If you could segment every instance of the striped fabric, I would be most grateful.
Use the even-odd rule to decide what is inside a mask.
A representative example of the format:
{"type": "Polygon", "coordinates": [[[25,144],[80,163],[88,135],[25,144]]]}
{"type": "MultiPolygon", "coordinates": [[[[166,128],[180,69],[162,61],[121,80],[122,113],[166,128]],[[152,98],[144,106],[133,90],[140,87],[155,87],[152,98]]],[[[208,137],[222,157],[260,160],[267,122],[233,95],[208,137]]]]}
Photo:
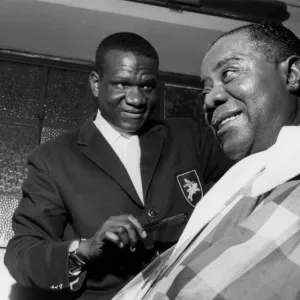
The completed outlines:
{"type": "Polygon", "coordinates": [[[241,300],[248,300],[300,299],[300,181],[296,176],[300,174],[300,127],[289,127],[282,130],[275,145],[266,151],[251,156],[243,160],[233,167],[198,204],[182,236],[177,245],[163,254],[119,292],[114,299],[133,300],[145,299],[150,300],[188,300],[192,299],[241,300]]]}

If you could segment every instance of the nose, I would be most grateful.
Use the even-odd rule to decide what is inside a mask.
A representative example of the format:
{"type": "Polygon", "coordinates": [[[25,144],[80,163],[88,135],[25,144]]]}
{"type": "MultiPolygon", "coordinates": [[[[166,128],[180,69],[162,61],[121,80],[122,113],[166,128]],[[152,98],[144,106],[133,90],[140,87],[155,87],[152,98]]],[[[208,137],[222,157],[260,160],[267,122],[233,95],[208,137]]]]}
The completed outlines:
{"type": "Polygon", "coordinates": [[[139,87],[136,87],[132,86],[129,90],[126,96],[126,103],[129,105],[136,106],[136,107],[144,104],[145,102],[144,96],[142,91],[141,91],[139,87]]]}
{"type": "Polygon", "coordinates": [[[214,110],[217,107],[227,102],[228,100],[228,94],[221,85],[215,85],[209,93],[205,96],[204,103],[204,110],[207,112],[214,110]]]}

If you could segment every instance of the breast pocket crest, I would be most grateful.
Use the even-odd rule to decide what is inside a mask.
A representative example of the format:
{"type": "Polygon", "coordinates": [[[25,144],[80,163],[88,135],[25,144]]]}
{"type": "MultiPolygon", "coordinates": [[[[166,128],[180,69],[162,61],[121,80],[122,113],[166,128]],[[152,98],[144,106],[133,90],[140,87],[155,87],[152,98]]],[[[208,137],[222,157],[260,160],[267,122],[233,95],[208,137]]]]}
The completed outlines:
{"type": "Polygon", "coordinates": [[[184,196],[186,200],[191,206],[195,207],[196,205],[200,200],[203,196],[203,191],[202,186],[197,173],[196,170],[193,170],[177,175],[177,181],[184,196]]]}

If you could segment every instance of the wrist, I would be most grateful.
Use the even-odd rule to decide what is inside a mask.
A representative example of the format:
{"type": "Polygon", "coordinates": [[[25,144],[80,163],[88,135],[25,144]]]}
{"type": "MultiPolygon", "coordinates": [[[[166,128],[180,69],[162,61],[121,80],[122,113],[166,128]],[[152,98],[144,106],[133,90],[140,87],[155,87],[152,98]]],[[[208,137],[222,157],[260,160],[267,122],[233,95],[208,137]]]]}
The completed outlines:
{"type": "Polygon", "coordinates": [[[87,259],[80,249],[82,248],[81,244],[85,242],[85,239],[79,239],[81,240],[77,240],[73,241],[69,249],[69,257],[76,265],[81,267],[86,265],[87,261],[87,259]]]}
{"type": "Polygon", "coordinates": [[[81,239],[77,249],[77,255],[79,258],[80,259],[86,263],[88,263],[90,261],[88,253],[89,248],[89,244],[87,240],[83,239],[81,239]]]}

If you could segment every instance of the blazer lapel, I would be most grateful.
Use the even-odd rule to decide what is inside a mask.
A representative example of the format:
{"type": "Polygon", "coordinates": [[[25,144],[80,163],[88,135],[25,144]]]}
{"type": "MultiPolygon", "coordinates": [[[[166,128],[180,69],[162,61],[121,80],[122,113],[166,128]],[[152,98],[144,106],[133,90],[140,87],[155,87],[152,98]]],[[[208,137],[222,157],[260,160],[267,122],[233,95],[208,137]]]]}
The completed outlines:
{"type": "Polygon", "coordinates": [[[93,119],[90,119],[85,123],[81,129],[78,141],[78,143],[81,147],[81,150],[83,154],[105,172],[122,187],[125,192],[130,196],[135,203],[141,207],[143,206],[142,203],[124,166],[117,155],[106,140],[93,123],[93,119]]]}
{"type": "Polygon", "coordinates": [[[149,188],[162,153],[166,135],[166,129],[163,125],[159,124],[148,131],[144,133],[140,136],[141,156],[141,171],[142,183],[143,187],[144,199],[146,199],[148,194],[149,188]]]}

